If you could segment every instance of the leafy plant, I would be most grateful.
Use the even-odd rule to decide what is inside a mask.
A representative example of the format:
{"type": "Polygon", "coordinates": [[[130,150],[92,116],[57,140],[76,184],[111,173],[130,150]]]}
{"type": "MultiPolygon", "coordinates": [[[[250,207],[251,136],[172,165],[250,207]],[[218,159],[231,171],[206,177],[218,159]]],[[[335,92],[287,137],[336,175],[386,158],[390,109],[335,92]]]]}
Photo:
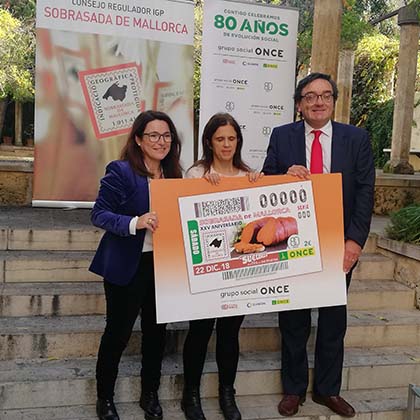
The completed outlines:
{"type": "Polygon", "coordinates": [[[355,0],[348,0],[344,2],[344,9],[342,17],[341,36],[341,48],[346,49],[356,49],[359,42],[363,37],[373,32],[373,28],[367,21],[362,10],[357,9],[355,0]]]}
{"type": "Polygon", "coordinates": [[[21,101],[32,100],[34,95],[33,73],[34,63],[35,40],[32,27],[27,27],[14,17],[6,10],[0,8],[0,99],[8,97],[21,101]]]}
{"type": "Polygon", "coordinates": [[[386,229],[389,238],[405,242],[413,243],[420,246],[420,203],[415,203],[399,210],[391,215],[390,224],[386,229]]]}
{"type": "Polygon", "coordinates": [[[394,106],[394,100],[390,98],[390,100],[376,104],[372,108],[369,112],[366,118],[365,127],[369,133],[371,141],[375,162],[375,166],[378,168],[382,168],[388,160],[388,156],[383,151],[384,148],[390,148],[392,139],[393,116],[394,106]]]}
{"type": "Polygon", "coordinates": [[[365,36],[359,43],[356,52],[354,70],[351,117],[351,123],[358,126],[364,126],[369,115],[377,105],[384,103],[393,97],[393,87],[395,83],[395,70],[398,57],[398,41],[379,34],[365,36]]]}
{"type": "Polygon", "coordinates": [[[6,0],[3,6],[8,11],[15,17],[21,20],[27,19],[31,19],[35,18],[36,4],[35,0],[6,0]]]}

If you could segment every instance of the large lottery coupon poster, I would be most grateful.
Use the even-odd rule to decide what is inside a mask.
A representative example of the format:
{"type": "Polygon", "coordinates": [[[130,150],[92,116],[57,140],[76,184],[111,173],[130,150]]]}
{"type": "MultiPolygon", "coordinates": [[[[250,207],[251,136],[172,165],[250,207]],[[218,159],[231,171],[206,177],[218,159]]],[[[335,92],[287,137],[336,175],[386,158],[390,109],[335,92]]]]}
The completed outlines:
{"type": "Polygon", "coordinates": [[[322,269],[311,181],[300,182],[188,197],[180,197],[179,202],[183,236],[190,288],[192,293],[225,288],[252,283],[319,271],[322,269]]]}
{"type": "Polygon", "coordinates": [[[155,180],[151,182],[152,209],[158,213],[159,227],[153,236],[157,310],[158,322],[165,322],[277,311],[346,304],[346,284],[343,269],[344,242],[342,213],[341,174],[313,175],[310,180],[299,180],[290,176],[267,176],[255,183],[250,183],[247,178],[223,178],[218,186],[210,185],[205,179],[155,180]]]}

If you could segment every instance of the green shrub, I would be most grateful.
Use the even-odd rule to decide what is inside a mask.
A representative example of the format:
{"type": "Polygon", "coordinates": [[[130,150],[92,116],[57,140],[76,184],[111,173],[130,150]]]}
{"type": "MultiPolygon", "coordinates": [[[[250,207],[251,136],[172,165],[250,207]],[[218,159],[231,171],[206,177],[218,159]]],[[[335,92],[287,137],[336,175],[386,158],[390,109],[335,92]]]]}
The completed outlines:
{"type": "Polygon", "coordinates": [[[365,126],[370,135],[372,146],[375,162],[375,166],[378,168],[382,168],[389,159],[389,153],[385,154],[383,151],[384,148],[390,148],[391,146],[393,121],[394,100],[392,99],[385,102],[379,103],[372,107],[372,108],[366,119],[365,126]]]}
{"type": "Polygon", "coordinates": [[[401,209],[391,215],[390,225],[386,229],[389,238],[405,242],[413,243],[420,246],[420,203],[416,203],[401,209]]]}
{"type": "Polygon", "coordinates": [[[372,35],[368,34],[359,43],[355,53],[355,63],[354,70],[351,115],[351,123],[357,126],[365,127],[366,120],[371,112],[376,109],[377,104],[381,104],[386,102],[394,96],[392,86],[394,85],[396,76],[395,73],[398,55],[398,41],[379,34],[372,35]]]}

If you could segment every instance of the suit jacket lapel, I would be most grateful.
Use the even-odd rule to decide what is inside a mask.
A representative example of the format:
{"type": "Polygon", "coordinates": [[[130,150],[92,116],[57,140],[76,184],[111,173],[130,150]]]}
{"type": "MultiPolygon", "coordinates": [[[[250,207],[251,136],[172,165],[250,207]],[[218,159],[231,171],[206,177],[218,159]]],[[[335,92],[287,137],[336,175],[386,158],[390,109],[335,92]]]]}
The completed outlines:
{"type": "Polygon", "coordinates": [[[291,147],[291,153],[296,164],[306,166],[306,148],[305,135],[304,122],[300,121],[293,127],[293,131],[291,134],[291,139],[290,143],[291,147]]]}
{"type": "Polygon", "coordinates": [[[343,163],[345,162],[346,158],[346,136],[344,131],[341,126],[333,121],[332,124],[332,139],[331,162],[331,173],[342,172],[343,163]]]}

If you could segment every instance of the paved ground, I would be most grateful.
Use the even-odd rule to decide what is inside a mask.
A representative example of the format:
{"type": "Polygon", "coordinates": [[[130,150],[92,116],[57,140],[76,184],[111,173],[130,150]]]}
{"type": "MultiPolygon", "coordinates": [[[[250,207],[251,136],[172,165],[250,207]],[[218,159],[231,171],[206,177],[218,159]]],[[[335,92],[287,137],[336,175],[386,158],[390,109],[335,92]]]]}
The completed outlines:
{"type": "Polygon", "coordinates": [[[380,234],[378,235],[384,234],[385,230],[385,228],[388,224],[390,219],[386,216],[373,216],[371,226],[371,232],[373,233],[380,234]]]}

